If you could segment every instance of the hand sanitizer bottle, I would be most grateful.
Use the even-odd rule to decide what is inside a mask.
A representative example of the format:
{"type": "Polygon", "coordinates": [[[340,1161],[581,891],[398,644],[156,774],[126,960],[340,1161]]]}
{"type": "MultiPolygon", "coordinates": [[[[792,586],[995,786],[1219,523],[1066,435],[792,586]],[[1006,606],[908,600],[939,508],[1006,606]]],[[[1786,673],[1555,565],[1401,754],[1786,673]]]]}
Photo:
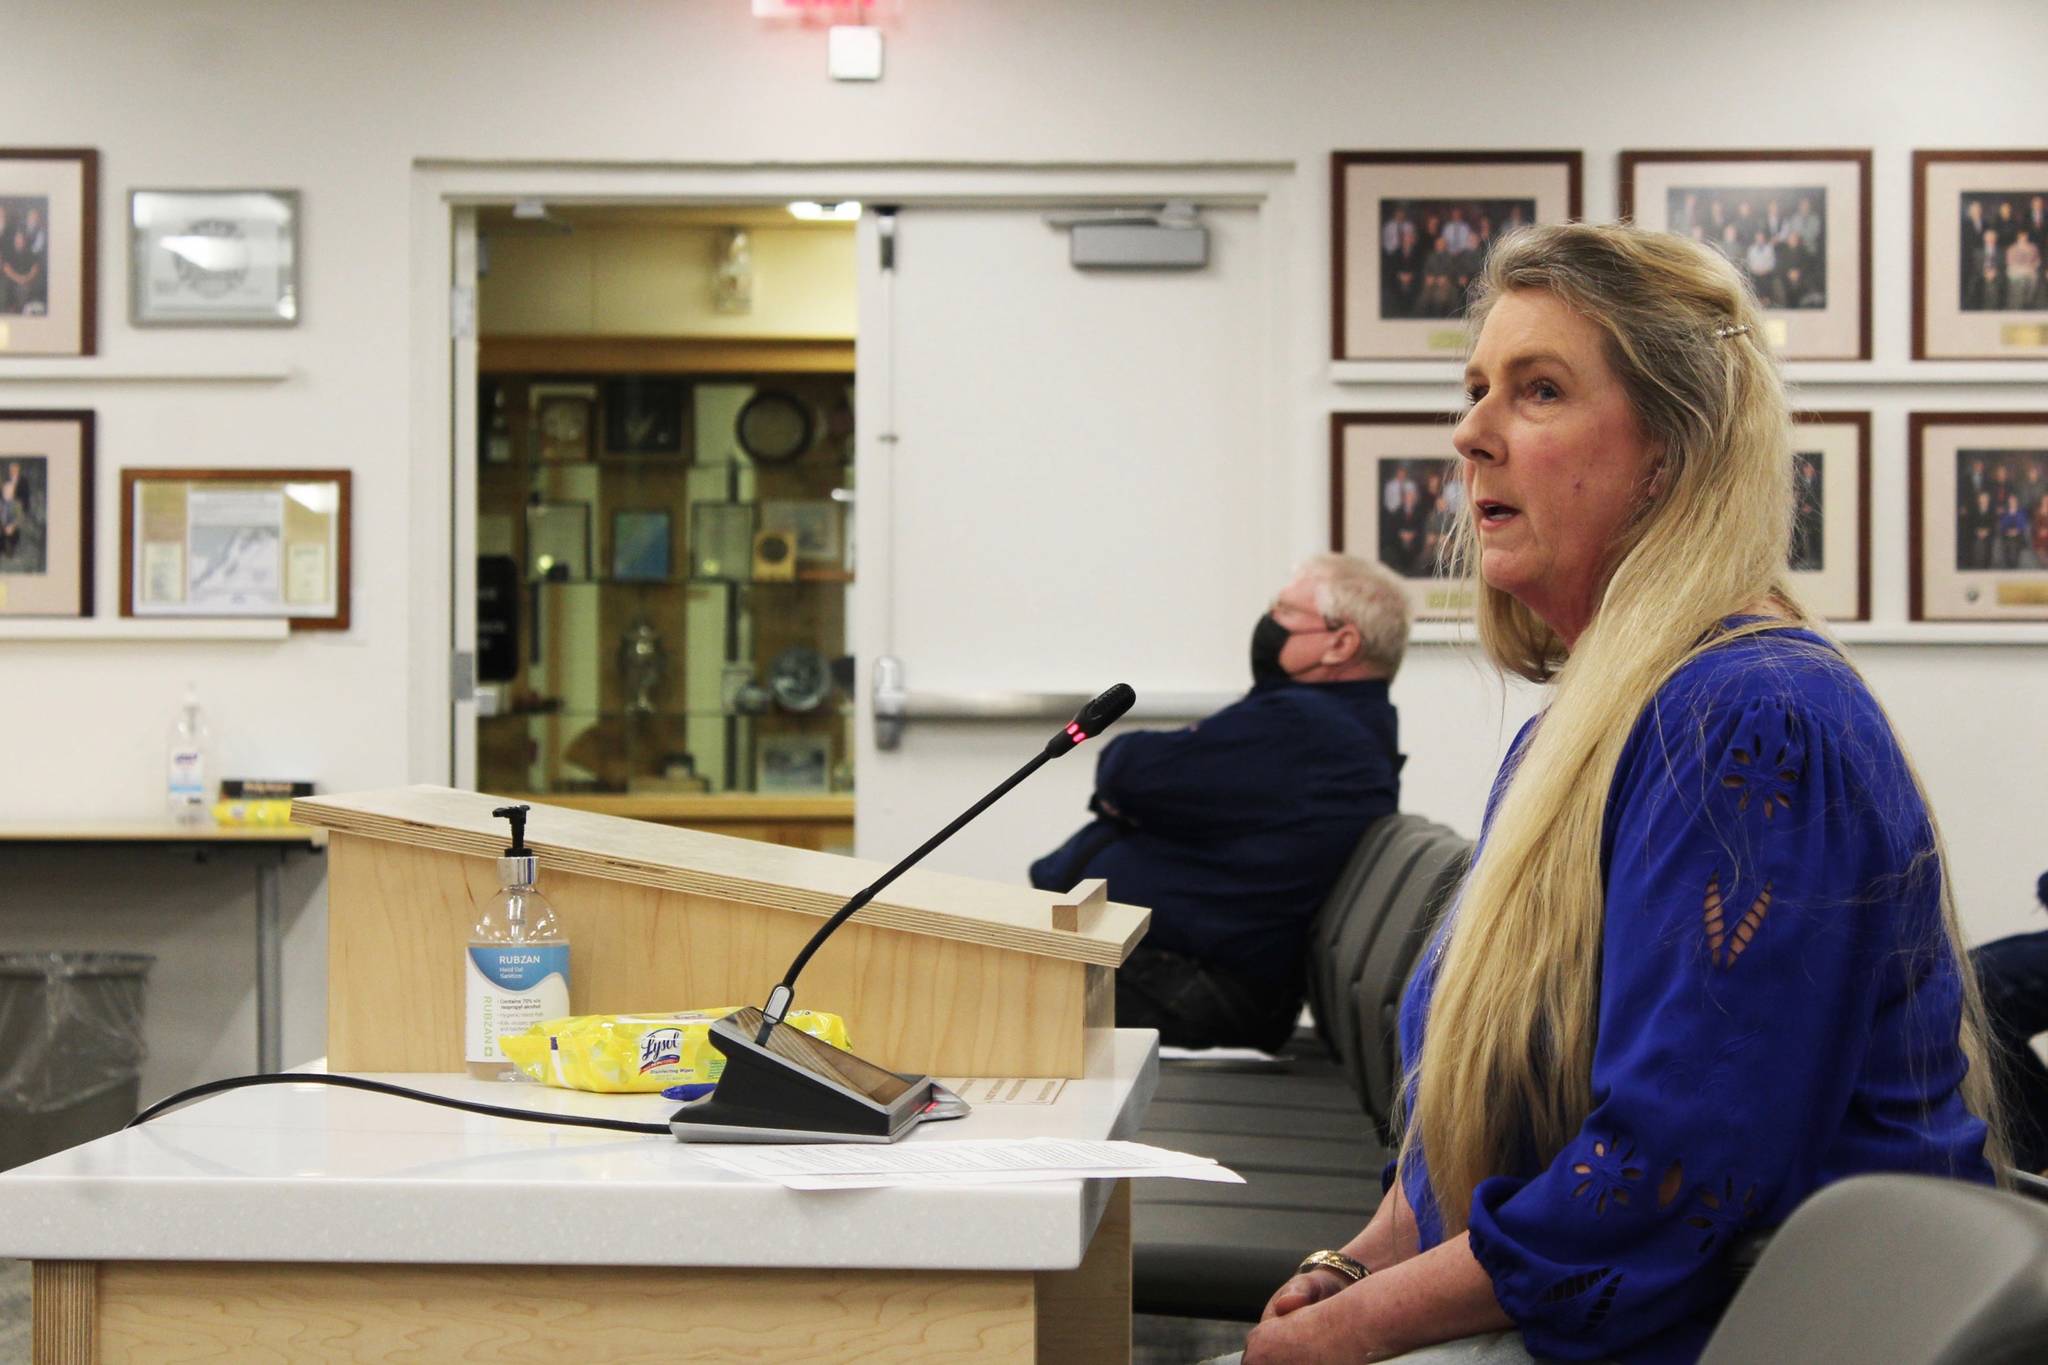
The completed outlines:
{"type": "Polygon", "coordinates": [[[473,928],[466,956],[465,1059],[469,1076],[491,1080],[519,1080],[523,1074],[505,1058],[497,1042],[502,1035],[520,1032],[536,1023],[569,1015],[569,945],[560,931],[552,905],[537,888],[538,861],[522,837],[529,807],[520,805],[494,809],[493,816],[510,820],[513,843],[496,863],[501,886],[473,928]]]}
{"type": "Polygon", "coordinates": [[[208,747],[210,736],[204,713],[197,699],[196,687],[188,685],[184,700],[169,733],[167,744],[167,807],[170,818],[180,825],[199,825],[206,820],[208,803],[206,793],[208,747]]]}

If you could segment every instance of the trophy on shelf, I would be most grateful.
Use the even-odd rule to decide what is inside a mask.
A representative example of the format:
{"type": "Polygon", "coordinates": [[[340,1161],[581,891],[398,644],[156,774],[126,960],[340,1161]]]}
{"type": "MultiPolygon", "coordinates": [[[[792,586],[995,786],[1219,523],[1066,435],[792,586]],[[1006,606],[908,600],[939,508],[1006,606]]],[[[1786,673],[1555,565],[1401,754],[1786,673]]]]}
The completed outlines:
{"type": "Polygon", "coordinates": [[[618,665],[622,688],[627,698],[625,710],[631,716],[650,716],[658,713],[660,698],[665,689],[668,677],[667,651],[657,631],[644,616],[635,619],[622,635],[618,651],[618,665]]]}

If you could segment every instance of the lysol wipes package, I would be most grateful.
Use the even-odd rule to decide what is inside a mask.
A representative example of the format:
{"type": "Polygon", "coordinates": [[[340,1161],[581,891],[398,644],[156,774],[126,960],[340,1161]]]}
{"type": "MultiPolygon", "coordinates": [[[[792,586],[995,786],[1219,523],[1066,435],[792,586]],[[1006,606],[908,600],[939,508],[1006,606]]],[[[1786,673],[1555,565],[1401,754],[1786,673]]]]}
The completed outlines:
{"type": "MultiPolygon", "coordinates": [[[[498,1041],[503,1055],[530,1078],[555,1087],[602,1093],[658,1092],[676,1084],[716,1082],[724,1069],[725,1057],[708,1043],[709,1024],[741,1007],[733,1006],[673,1013],[573,1016],[544,1021],[519,1033],[502,1035],[498,1041]]],[[[844,1051],[851,1048],[843,1018],[833,1013],[794,1009],[784,1021],[844,1051]]]]}

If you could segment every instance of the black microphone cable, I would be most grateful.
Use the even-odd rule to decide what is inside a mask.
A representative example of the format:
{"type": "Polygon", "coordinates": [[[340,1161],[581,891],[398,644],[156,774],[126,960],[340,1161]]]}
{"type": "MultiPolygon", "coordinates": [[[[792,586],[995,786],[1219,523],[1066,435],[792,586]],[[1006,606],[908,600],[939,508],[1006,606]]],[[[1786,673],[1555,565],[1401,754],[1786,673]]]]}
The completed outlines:
{"type": "Polygon", "coordinates": [[[583,1127],[637,1134],[674,1136],[667,1124],[602,1118],[593,1116],[552,1114],[534,1110],[473,1102],[351,1075],[318,1073],[262,1073],[220,1079],[187,1088],[149,1106],[123,1126],[132,1129],[162,1114],[210,1095],[244,1087],[287,1084],[321,1084],[414,1100],[486,1116],[537,1123],[583,1127]]]}

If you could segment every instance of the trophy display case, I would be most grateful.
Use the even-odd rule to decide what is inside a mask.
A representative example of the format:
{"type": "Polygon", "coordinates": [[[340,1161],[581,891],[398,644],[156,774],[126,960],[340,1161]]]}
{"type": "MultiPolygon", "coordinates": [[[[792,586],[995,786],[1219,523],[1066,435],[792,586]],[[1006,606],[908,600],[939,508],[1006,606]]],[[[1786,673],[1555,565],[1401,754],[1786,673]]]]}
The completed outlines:
{"type": "Polygon", "coordinates": [[[846,648],[846,597],[852,578],[853,376],[833,373],[558,373],[486,370],[479,378],[478,525],[478,787],[666,820],[709,809],[710,798],[755,798],[755,813],[803,809],[852,790],[853,665],[846,648]]]}

